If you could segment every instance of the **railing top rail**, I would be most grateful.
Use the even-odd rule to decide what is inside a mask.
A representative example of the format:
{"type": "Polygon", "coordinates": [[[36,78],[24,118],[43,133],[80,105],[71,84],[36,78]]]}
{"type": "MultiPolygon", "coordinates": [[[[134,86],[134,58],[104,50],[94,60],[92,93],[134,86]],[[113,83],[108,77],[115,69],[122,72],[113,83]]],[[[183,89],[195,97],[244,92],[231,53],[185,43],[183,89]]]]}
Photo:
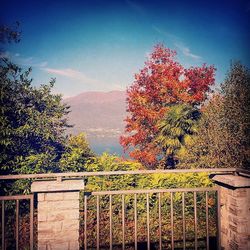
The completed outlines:
{"type": "Polygon", "coordinates": [[[151,174],[163,174],[180,173],[178,174],[185,173],[199,173],[203,172],[212,173],[224,173],[235,172],[237,168],[205,168],[203,169],[182,169],[160,170],[162,169],[154,170],[140,170],[118,171],[113,171],[91,172],[74,172],[58,173],[54,173],[32,174],[10,175],[0,175],[0,180],[26,179],[37,179],[58,178],[84,177],[97,176],[101,176],[122,175],[130,175],[151,174]]]}
{"type": "Polygon", "coordinates": [[[0,196],[0,201],[5,200],[26,200],[30,199],[29,200],[33,198],[33,194],[28,194],[30,195],[21,195],[5,196],[0,196]]]}
{"type": "MultiPolygon", "coordinates": [[[[121,190],[103,191],[99,191],[89,192],[89,194],[94,195],[112,195],[129,194],[145,194],[150,193],[148,194],[157,193],[165,193],[188,192],[203,192],[214,191],[218,191],[218,188],[216,187],[210,187],[206,188],[181,188],[163,189],[143,189],[137,190],[139,189],[129,190],[121,190]]],[[[85,191],[86,195],[88,195],[88,191],[85,191]]]]}

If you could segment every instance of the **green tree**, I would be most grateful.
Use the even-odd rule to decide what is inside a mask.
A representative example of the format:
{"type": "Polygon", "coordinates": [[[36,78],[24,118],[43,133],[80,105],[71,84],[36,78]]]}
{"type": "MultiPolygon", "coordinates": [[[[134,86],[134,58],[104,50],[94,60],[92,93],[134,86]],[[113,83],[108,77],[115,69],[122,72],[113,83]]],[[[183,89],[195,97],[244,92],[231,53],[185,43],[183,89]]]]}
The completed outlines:
{"type": "Polygon", "coordinates": [[[197,121],[200,117],[200,113],[198,109],[192,105],[186,104],[181,104],[177,105],[173,105],[166,114],[163,120],[160,121],[158,125],[159,131],[158,135],[155,140],[160,144],[163,150],[161,150],[165,153],[164,158],[164,167],[169,168],[174,168],[178,160],[178,154],[185,154],[186,148],[186,144],[190,143],[194,134],[197,130],[197,121]]]}
{"type": "Polygon", "coordinates": [[[95,154],[93,152],[90,148],[84,133],[81,133],[75,136],[73,135],[70,135],[67,141],[65,152],[63,153],[59,163],[61,171],[65,171],[76,172],[86,171],[86,163],[90,164],[94,159],[95,154]]]}
{"type": "Polygon", "coordinates": [[[69,111],[69,107],[61,102],[62,96],[50,93],[54,84],[54,79],[47,85],[43,85],[38,88],[32,87],[32,81],[29,76],[32,69],[25,71],[5,58],[2,58],[0,68],[0,105],[1,109],[0,118],[0,147],[1,155],[0,160],[1,174],[26,173],[36,173],[59,170],[55,163],[56,163],[64,151],[66,137],[64,133],[65,129],[69,126],[65,117],[69,111]]]}
{"type": "Polygon", "coordinates": [[[20,42],[20,38],[21,32],[19,30],[19,26],[20,26],[19,22],[16,22],[14,26],[12,27],[5,25],[0,25],[0,43],[5,44],[5,43],[9,43],[13,42],[13,41],[17,43],[20,42]]]}
{"type": "Polygon", "coordinates": [[[222,96],[216,93],[202,109],[201,119],[199,120],[197,134],[194,135],[191,143],[186,146],[187,149],[185,154],[181,157],[181,162],[185,165],[191,167],[204,168],[211,167],[215,168],[224,166],[229,158],[230,154],[228,148],[228,144],[226,143],[228,136],[225,126],[222,125],[223,117],[222,113],[223,107],[222,96]]]}
{"type": "Polygon", "coordinates": [[[199,124],[198,132],[193,144],[189,147],[187,156],[183,161],[192,166],[197,167],[226,167],[249,168],[250,160],[250,135],[249,131],[250,123],[250,116],[249,112],[250,108],[250,78],[249,69],[237,62],[232,65],[223,84],[222,84],[220,93],[215,94],[205,106],[203,107],[202,118],[199,124]]]}
{"type": "Polygon", "coordinates": [[[250,164],[250,72],[248,68],[243,65],[239,62],[231,64],[231,68],[222,86],[223,106],[223,125],[225,126],[229,136],[228,140],[228,144],[230,145],[232,159],[230,164],[234,167],[240,167],[249,168],[250,164]]]}
{"type": "MultiPolygon", "coordinates": [[[[24,70],[9,60],[4,53],[1,53],[0,60],[0,168],[1,174],[22,174],[52,172],[71,171],[83,171],[86,160],[94,156],[83,134],[76,136],[67,136],[65,132],[69,125],[67,120],[67,116],[70,107],[62,102],[62,96],[51,92],[55,82],[53,78],[49,84],[45,84],[35,88],[30,77],[31,69],[24,70]]],[[[17,23],[16,27],[12,28],[5,26],[0,26],[0,43],[3,44],[20,41],[20,34],[17,23]]],[[[1,191],[8,190],[8,192],[29,192],[30,184],[30,180],[25,181],[9,182],[1,183],[1,191]]],[[[4,48],[0,50],[4,52],[4,48]]]]}

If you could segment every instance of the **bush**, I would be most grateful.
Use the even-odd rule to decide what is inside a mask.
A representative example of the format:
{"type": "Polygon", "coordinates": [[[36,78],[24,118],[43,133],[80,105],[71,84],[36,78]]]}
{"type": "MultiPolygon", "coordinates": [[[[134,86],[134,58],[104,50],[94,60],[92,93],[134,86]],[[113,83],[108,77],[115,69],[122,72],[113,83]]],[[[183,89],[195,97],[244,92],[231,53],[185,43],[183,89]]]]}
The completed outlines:
{"type": "MultiPolygon", "coordinates": [[[[214,186],[206,173],[199,173],[195,174],[191,173],[184,174],[159,174],[107,176],[91,177],[87,177],[86,194],[88,198],[88,237],[88,244],[93,247],[96,243],[97,204],[97,197],[91,193],[95,191],[120,190],[137,190],[178,188],[209,187],[214,186]]],[[[142,165],[135,162],[124,161],[113,155],[109,155],[105,153],[93,162],[86,165],[87,171],[109,171],[146,169],[142,165]]],[[[119,250],[121,248],[122,236],[122,195],[114,194],[112,197],[113,228],[117,229],[113,231],[114,243],[119,250]]],[[[101,231],[100,233],[101,245],[108,247],[109,243],[109,211],[110,201],[109,195],[102,195],[99,197],[100,211],[100,225],[101,231]]],[[[124,194],[125,210],[126,244],[131,246],[134,241],[134,214],[135,194],[124,194]]],[[[146,230],[147,216],[147,198],[146,194],[137,194],[138,242],[146,242],[147,228],[146,230]]],[[[170,193],[167,192],[161,195],[161,204],[163,241],[167,249],[169,244],[171,228],[170,217],[170,193]]],[[[158,193],[149,194],[150,222],[151,242],[157,242],[159,238],[159,231],[158,218],[159,204],[158,193]]],[[[194,226],[193,222],[194,210],[194,194],[190,192],[185,194],[185,212],[186,220],[187,238],[192,242],[194,235],[194,226]]],[[[174,227],[176,240],[181,240],[182,234],[182,192],[175,192],[173,196],[174,219],[175,223],[174,227]]],[[[205,193],[197,193],[198,227],[198,236],[201,240],[205,235],[205,193]]],[[[209,198],[211,235],[215,235],[215,209],[214,207],[216,198],[214,193],[210,193],[209,198]]],[[[83,200],[81,206],[83,208],[83,200]]]]}

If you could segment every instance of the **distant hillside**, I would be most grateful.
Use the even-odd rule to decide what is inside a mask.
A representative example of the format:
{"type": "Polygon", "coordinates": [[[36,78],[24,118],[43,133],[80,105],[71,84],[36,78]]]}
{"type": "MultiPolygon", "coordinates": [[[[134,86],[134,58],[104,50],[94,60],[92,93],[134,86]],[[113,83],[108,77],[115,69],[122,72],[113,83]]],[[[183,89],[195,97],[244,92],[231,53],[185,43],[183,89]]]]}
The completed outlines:
{"type": "Polygon", "coordinates": [[[69,129],[68,132],[74,134],[81,132],[85,132],[90,142],[93,149],[99,153],[103,151],[108,151],[120,154],[121,149],[119,145],[119,137],[124,130],[124,120],[126,116],[126,91],[113,91],[109,92],[85,92],[73,97],[67,98],[63,101],[71,106],[71,111],[69,115],[69,122],[75,126],[69,129]]]}

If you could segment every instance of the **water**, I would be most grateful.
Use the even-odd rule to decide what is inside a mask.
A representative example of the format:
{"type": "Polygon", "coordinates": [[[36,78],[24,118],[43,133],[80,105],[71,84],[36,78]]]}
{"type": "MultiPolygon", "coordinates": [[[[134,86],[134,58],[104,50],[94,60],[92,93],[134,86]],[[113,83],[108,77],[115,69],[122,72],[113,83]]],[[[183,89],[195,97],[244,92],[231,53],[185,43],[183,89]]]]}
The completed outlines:
{"type": "Polygon", "coordinates": [[[91,149],[97,154],[100,155],[105,152],[107,152],[111,154],[114,154],[118,156],[124,156],[123,148],[122,147],[119,142],[119,138],[107,138],[104,137],[100,138],[88,138],[88,140],[90,144],[91,149]]]}

